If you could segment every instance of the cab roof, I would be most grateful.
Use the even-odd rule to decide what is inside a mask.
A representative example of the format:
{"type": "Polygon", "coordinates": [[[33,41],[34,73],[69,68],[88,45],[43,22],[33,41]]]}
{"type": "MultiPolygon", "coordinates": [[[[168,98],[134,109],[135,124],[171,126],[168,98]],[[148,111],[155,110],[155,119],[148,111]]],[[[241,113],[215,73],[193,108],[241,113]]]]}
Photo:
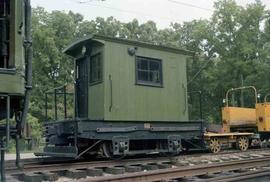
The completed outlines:
{"type": "Polygon", "coordinates": [[[177,48],[160,45],[157,45],[144,42],[131,40],[119,38],[105,36],[93,34],[94,35],[87,36],[83,38],[77,40],[72,43],[63,50],[63,54],[64,53],[74,58],[79,54],[82,53],[83,48],[87,46],[88,45],[104,45],[106,41],[113,42],[135,46],[153,49],[157,50],[170,52],[185,55],[191,56],[195,55],[195,52],[177,48]]]}

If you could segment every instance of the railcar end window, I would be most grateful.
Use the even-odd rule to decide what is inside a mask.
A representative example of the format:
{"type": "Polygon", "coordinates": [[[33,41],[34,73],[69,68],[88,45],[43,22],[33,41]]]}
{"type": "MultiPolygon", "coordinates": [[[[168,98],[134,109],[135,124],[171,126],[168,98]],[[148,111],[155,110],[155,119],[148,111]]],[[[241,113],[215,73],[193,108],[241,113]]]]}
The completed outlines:
{"type": "Polygon", "coordinates": [[[144,57],[137,56],[136,59],[136,84],[143,85],[153,86],[157,86],[161,87],[162,85],[162,63],[160,59],[159,59],[144,57]]]}
{"type": "Polygon", "coordinates": [[[91,85],[98,83],[100,83],[102,80],[102,71],[101,54],[99,53],[97,54],[96,54],[90,57],[90,68],[89,81],[91,85]]]}

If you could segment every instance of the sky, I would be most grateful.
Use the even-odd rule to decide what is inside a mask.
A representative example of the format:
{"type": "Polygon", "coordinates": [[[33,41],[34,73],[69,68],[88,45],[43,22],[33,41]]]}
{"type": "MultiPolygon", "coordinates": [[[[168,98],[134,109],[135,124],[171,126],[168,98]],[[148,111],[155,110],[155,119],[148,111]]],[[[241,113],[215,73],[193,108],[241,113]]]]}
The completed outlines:
{"type": "MultiPolygon", "coordinates": [[[[157,24],[157,27],[161,29],[169,27],[170,23],[173,22],[181,23],[192,20],[197,19],[209,19],[213,12],[213,7],[215,0],[31,0],[32,7],[38,7],[36,6],[44,7],[48,11],[56,10],[67,11],[65,12],[71,11],[82,14],[87,20],[91,20],[97,17],[101,17],[106,18],[112,16],[118,20],[125,22],[129,22],[136,18],[141,23],[151,20],[157,24]]],[[[239,5],[246,6],[246,4],[255,2],[255,0],[235,0],[239,5]]],[[[265,4],[267,9],[270,9],[270,0],[260,0],[265,4]]]]}

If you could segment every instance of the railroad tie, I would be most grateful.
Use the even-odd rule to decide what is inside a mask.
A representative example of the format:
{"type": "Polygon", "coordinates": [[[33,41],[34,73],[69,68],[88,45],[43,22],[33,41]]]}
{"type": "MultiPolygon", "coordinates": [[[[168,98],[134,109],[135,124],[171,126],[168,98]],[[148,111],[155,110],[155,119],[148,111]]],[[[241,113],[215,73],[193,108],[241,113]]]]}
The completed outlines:
{"type": "Polygon", "coordinates": [[[57,173],[47,172],[43,172],[39,173],[43,176],[43,180],[48,181],[55,181],[59,179],[59,175],[58,177],[57,173]]]}
{"type": "Polygon", "coordinates": [[[142,165],[142,167],[143,169],[148,171],[149,170],[155,170],[159,169],[157,165],[158,164],[144,164],[146,165],[142,165]]]}
{"type": "Polygon", "coordinates": [[[42,174],[34,173],[25,173],[23,179],[24,182],[42,182],[43,178],[42,174]]]}
{"type": "Polygon", "coordinates": [[[107,173],[112,174],[116,174],[114,175],[119,174],[124,174],[125,172],[125,168],[123,167],[107,167],[107,169],[106,167],[104,171],[107,173]]]}
{"type": "Polygon", "coordinates": [[[173,167],[172,166],[172,164],[166,163],[158,163],[157,165],[159,169],[164,169],[173,167]]]}
{"type": "Polygon", "coordinates": [[[66,177],[76,179],[85,178],[87,177],[87,173],[86,170],[71,169],[67,171],[65,175],[66,177]]]}
{"type": "Polygon", "coordinates": [[[88,168],[86,169],[87,175],[88,176],[92,176],[90,177],[98,176],[102,176],[103,174],[103,170],[99,168],[88,168]]]}
{"type": "Polygon", "coordinates": [[[141,166],[129,165],[130,166],[125,166],[125,168],[126,172],[131,173],[135,172],[139,172],[142,171],[142,167],[141,166]]]}
{"type": "Polygon", "coordinates": [[[178,166],[188,166],[189,164],[189,162],[187,161],[176,161],[178,162],[174,162],[173,165],[178,166]]]}

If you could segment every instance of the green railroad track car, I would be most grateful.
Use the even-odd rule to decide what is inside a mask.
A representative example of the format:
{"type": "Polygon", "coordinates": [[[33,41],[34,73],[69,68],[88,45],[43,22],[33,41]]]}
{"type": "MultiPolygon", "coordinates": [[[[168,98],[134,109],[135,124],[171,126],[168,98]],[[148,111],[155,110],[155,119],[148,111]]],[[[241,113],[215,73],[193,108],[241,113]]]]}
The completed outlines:
{"type": "MultiPolygon", "coordinates": [[[[203,125],[202,121],[190,121],[188,117],[187,90],[186,65],[186,58],[191,56],[195,53],[185,50],[122,39],[93,35],[77,41],[68,46],[63,52],[72,58],[74,62],[75,78],[75,92],[74,96],[75,100],[74,104],[75,112],[73,119],[66,118],[62,121],[56,118],[52,121],[45,122],[46,140],[46,145],[43,152],[36,155],[64,156],[77,158],[91,154],[96,154],[101,152],[104,156],[109,157],[154,153],[165,153],[176,154],[185,149],[196,148],[203,147],[203,125]]],[[[55,113],[57,114],[57,107],[55,107],[55,113]]],[[[59,93],[56,90],[51,93],[59,93]]]]}

